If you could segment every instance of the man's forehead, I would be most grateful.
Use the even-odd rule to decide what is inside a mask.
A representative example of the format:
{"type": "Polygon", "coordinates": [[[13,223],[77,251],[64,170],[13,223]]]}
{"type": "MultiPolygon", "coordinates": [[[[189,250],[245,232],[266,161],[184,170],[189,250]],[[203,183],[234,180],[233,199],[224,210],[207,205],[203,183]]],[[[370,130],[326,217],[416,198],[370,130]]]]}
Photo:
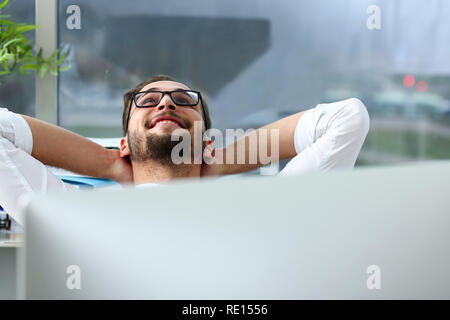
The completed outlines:
{"type": "Polygon", "coordinates": [[[159,81],[150,83],[141,89],[141,91],[144,91],[152,89],[164,91],[170,91],[180,89],[190,90],[191,89],[187,86],[185,84],[173,81],[163,80],[165,81],[159,81]]]}

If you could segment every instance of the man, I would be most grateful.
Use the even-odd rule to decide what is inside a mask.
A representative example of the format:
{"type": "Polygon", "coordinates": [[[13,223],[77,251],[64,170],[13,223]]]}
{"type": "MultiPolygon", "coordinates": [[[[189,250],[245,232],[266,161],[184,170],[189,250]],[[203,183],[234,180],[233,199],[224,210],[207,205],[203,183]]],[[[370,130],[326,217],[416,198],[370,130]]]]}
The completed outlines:
{"type": "MultiPolygon", "coordinates": [[[[75,133],[28,116],[15,114],[4,108],[0,109],[0,204],[19,224],[24,222],[18,209],[21,197],[32,192],[44,193],[51,190],[76,190],[75,186],[64,183],[44,165],[63,168],[80,174],[109,179],[122,183],[132,182],[136,185],[156,184],[182,178],[198,178],[206,176],[220,176],[248,171],[264,165],[258,151],[245,149],[245,164],[239,164],[235,161],[225,161],[225,156],[231,148],[237,160],[239,143],[245,140],[248,145],[251,138],[261,139],[264,132],[276,130],[279,134],[278,149],[279,160],[292,159],[279,174],[284,175],[298,174],[311,171],[353,167],[369,129],[369,118],[366,107],[356,98],[329,104],[319,104],[314,108],[294,114],[265,126],[220,149],[214,150],[211,139],[206,139],[202,146],[203,159],[216,159],[217,164],[209,161],[175,164],[172,160],[172,149],[179,142],[171,140],[172,132],[181,129],[193,135],[196,122],[202,122],[202,132],[210,128],[211,123],[207,106],[199,93],[167,76],[154,76],[125,94],[123,120],[124,137],[120,142],[120,150],[107,149],[75,133]],[[252,152],[257,154],[255,163],[251,163],[252,152]]],[[[271,150],[270,144],[274,143],[270,138],[267,142],[267,150],[271,150]]]]}

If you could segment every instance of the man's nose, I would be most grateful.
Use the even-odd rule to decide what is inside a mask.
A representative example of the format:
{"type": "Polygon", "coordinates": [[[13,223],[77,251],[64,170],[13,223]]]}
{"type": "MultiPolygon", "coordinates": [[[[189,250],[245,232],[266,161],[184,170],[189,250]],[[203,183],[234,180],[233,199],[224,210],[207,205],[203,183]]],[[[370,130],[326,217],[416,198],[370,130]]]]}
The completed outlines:
{"type": "Polygon", "coordinates": [[[176,110],[176,107],[169,95],[170,94],[165,94],[158,105],[157,108],[158,111],[162,111],[163,109],[176,110]]]}

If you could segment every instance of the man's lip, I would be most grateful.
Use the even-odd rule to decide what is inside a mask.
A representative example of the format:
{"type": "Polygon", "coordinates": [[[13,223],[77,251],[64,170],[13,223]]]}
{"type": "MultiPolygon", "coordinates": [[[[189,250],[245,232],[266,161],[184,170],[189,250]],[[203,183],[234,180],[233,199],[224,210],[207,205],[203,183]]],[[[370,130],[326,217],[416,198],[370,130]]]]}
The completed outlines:
{"type": "Polygon", "coordinates": [[[150,125],[150,129],[154,127],[159,121],[168,120],[172,121],[178,124],[181,128],[185,128],[185,126],[183,122],[179,119],[175,117],[171,116],[159,116],[152,120],[152,121],[150,125]]]}

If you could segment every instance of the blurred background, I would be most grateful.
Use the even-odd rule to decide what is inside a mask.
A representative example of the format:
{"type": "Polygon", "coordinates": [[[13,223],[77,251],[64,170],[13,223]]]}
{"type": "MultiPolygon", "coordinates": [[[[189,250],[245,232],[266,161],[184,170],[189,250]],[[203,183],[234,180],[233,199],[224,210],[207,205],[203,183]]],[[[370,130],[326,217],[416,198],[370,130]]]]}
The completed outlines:
{"type": "MultiPolygon", "coordinates": [[[[214,128],[256,128],[280,118],[313,107],[318,104],[356,97],[364,102],[371,116],[371,128],[356,165],[379,165],[421,160],[450,158],[450,36],[450,0],[341,0],[282,0],[278,1],[246,0],[211,1],[139,0],[128,1],[90,0],[59,0],[59,45],[72,47],[70,58],[72,68],[59,76],[58,97],[59,125],[88,137],[120,137],[124,92],[154,74],[167,74],[203,92],[209,104],[214,128]],[[381,30],[369,30],[365,24],[370,15],[365,11],[372,3],[381,7],[381,30]],[[81,29],[68,30],[66,8],[77,4],[81,10],[81,29]]],[[[11,76],[0,78],[0,104],[16,112],[35,115],[35,76],[22,77],[18,73],[11,76]]],[[[15,20],[34,23],[34,1],[14,0],[5,9],[15,20]]]]}

